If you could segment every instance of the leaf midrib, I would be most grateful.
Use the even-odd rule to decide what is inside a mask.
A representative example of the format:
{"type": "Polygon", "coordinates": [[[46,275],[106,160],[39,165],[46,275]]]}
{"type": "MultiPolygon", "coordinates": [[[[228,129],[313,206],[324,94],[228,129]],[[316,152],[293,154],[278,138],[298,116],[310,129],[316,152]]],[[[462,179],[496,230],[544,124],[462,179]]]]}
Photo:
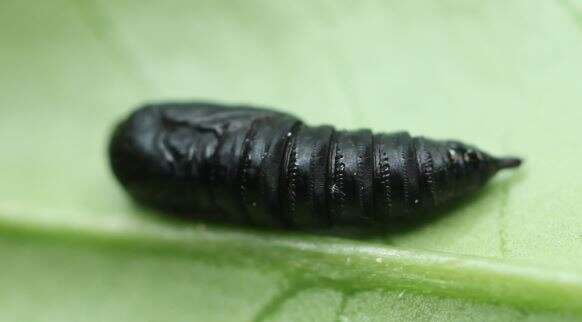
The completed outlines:
{"type": "Polygon", "coordinates": [[[537,311],[554,311],[569,312],[582,315],[582,308],[579,300],[582,296],[582,275],[572,272],[536,267],[487,258],[431,251],[398,248],[339,238],[304,235],[283,235],[274,233],[238,230],[202,225],[180,225],[120,219],[116,221],[110,218],[94,218],[90,221],[72,221],[70,217],[64,222],[65,217],[56,217],[37,218],[0,213],[0,231],[3,235],[26,239],[52,240],[82,247],[92,246],[105,247],[115,251],[152,252],[166,256],[181,256],[203,261],[218,262],[235,265],[252,263],[267,268],[275,268],[287,275],[338,288],[357,289],[399,289],[442,296],[467,299],[537,311]]]}

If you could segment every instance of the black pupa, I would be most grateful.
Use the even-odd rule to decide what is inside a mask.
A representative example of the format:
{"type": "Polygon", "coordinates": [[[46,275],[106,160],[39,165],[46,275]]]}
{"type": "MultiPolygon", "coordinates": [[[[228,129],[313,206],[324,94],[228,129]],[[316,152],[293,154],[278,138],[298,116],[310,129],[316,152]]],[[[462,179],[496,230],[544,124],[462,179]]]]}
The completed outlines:
{"type": "Polygon", "coordinates": [[[521,162],[518,158],[495,158],[472,146],[455,141],[437,141],[422,137],[412,137],[405,132],[375,134],[368,130],[337,130],[331,126],[309,126],[294,116],[276,111],[245,106],[228,106],[206,103],[171,103],[145,106],[137,110],[117,126],[109,147],[111,166],[118,180],[135,200],[146,205],[175,212],[210,215],[214,220],[266,226],[305,227],[323,227],[333,225],[382,225],[397,217],[417,217],[481,187],[499,170],[519,166],[521,162]]]}

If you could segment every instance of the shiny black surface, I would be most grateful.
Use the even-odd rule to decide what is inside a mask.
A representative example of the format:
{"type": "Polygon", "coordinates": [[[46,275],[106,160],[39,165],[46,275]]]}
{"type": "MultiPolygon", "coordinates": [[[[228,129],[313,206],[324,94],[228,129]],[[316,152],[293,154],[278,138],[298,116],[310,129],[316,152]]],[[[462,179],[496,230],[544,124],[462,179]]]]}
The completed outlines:
{"type": "Polygon", "coordinates": [[[418,216],[481,187],[500,169],[519,166],[521,160],[513,158],[497,159],[474,147],[455,141],[436,141],[421,137],[411,137],[407,132],[374,134],[368,130],[336,130],[330,126],[307,126],[294,116],[270,110],[241,106],[228,106],[206,103],[170,104],[142,106],[117,126],[110,144],[110,158],[113,172],[132,197],[141,203],[166,210],[200,214],[212,219],[266,226],[319,227],[333,225],[360,225],[384,223],[395,217],[418,216]]]}

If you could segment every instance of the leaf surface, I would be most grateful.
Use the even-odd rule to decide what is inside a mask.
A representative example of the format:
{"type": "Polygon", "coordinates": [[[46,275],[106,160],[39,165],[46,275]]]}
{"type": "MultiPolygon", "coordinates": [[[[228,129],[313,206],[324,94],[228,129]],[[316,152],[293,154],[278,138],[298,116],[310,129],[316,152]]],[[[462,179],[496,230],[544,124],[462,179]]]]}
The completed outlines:
{"type": "Polygon", "coordinates": [[[582,219],[579,198],[582,192],[580,105],[582,101],[582,7],[573,1],[320,1],[198,1],[172,0],[163,2],[82,0],[25,1],[5,0],[0,3],[0,141],[0,253],[3,259],[0,268],[0,318],[4,321],[185,321],[353,321],[582,320],[582,219]],[[463,139],[497,154],[521,155],[527,162],[519,171],[499,176],[481,193],[434,219],[412,227],[395,227],[382,234],[319,234],[254,230],[171,220],[131,204],[110,174],[105,148],[113,125],[140,102],[191,99],[252,103],[293,112],[311,124],[329,123],[342,128],[370,127],[377,131],[409,130],[413,135],[463,139]]]}

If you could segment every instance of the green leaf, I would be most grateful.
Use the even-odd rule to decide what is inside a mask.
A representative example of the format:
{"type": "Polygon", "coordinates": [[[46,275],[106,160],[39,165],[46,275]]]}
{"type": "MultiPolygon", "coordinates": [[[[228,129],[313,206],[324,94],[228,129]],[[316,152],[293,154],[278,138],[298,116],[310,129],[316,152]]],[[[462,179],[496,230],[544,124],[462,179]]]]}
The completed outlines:
{"type": "Polygon", "coordinates": [[[582,182],[580,141],[582,53],[582,7],[574,1],[290,1],[201,1],[5,0],[0,3],[0,237],[0,317],[1,321],[352,321],[582,320],[582,182]],[[110,174],[105,150],[112,125],[143,101],[203,99],[274,106],[294,113],[313,124],[328,123],[347,128],[370,127],[378,131],[410,130],[413,134],[470,141],[496,154],[517,154],[527,159],[523,169],[497,177],[482,193],[432,220],[413,227],[395,227],[384,234],[316,234],[245,229],[173,221],[131,204],[110,174]]]}

